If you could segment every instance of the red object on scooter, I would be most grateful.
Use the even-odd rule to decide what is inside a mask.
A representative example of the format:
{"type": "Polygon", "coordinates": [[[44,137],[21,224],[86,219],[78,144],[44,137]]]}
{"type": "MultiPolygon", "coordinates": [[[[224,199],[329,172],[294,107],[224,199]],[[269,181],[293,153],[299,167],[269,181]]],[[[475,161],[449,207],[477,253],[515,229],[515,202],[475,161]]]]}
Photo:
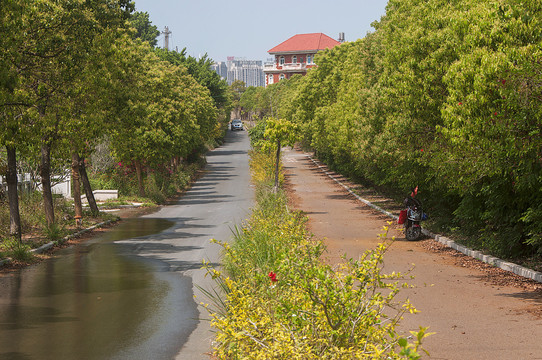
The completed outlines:
{"type": "Polygon", "coordinates": [[[404,224],[407,218],[407,210],[405,209],[403,210],[401,210],[399,216],[398,220],[398,224],[404,224]]]}

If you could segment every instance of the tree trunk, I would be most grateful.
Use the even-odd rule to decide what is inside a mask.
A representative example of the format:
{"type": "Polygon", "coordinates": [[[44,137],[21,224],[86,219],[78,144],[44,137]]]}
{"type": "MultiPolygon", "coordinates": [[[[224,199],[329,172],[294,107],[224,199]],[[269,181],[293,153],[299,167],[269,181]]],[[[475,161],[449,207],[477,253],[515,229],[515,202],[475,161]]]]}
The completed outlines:
{"type": "Polygon", "coordinates": [[[15,236],[20,243],[21,241],[21,222],[19,209],[17,169],[16,152],[16,148],[12,146],[7,146],[7,155],[8,167],[6,179],[8,184],[8,194],[10,217],[10,235],[15,236]]]}
{"type": "Polygon", "coordinates": [[[142,167],[140,162],[136,160],[135,164],[136,172],[138,183],[139,194],[141,197],[145,197],[145,191],[143,181],[142,167]]]}
{"type": "Polygon", "coordinates": [[[80,177],[84,187],[87,200],[92,213],[95,216],[99,214],[99,210],[95,200],[91,185],[87,175],[85,163],[85,159],[77,154],[78,158],[80,177]]]}
{"type": "Polygon", "coordinates": [[[51,181],[51,161],[50,157],[51,151],[51,145],[47,142],[45,140],[41,147],[41,156],[40,173],[44,205],[45,217],[48,228],[55,223],[54,208],[51,181]]]}
{"type": "Polygon", "coordinates": [[[277,192],[279,187],[279,166],[280,160],[281,146],[281,142],[279,138],[277,141],[276,161],[275,166],[275,176],[274,191],[277,192]]]}
{"type": "Polygon", "coordinates": [[[82,217],[83,213],[82,209],[81,192],[80,173],[79,166],[79,157],[76,150],[72,150],[72,174],[73,194],[75,215],[76,225],[80,226],[82,222],[82,217]]]}

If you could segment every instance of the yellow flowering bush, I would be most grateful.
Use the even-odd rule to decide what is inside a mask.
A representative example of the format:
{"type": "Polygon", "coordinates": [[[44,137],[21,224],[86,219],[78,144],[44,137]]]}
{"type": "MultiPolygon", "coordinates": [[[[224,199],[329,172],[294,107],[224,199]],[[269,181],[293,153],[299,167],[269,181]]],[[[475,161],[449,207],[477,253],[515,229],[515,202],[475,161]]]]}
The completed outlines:
{"type": "MultiPolygon", "coordinates": [[[[275,160],[276,154],[269,152],[266,150],[258,151],[252,150],[250,154],[251,156],[250,164],[251,166],[251,173],[253,182],[260,187],[273,186],[274,178],[274,174],[275,160]]],[[[283,184],[284,179],[284,175],[282,171],[282,165],[283,164],[279,163],[279,167],[280,171],[279,176],[279,183],[283,184]]]]}
{"type": "Polygon", "coordinates": [[[383,242],[375,249],[367,252],[359,259],[346,259],[337,267],[333,267],[320,260],[324,249],[322,242],[310,237],[305,227],[306,217],[299,212],[289,209],[284,192],[275,193],[269,188],[258,191],[257,204],[245,228],[235,230],[235,242],[224,245],[224,272],[208,269],[222,286],[221,304],[223,308],[211,310],[212,326],[217,330],[214,348],[215,356],[224,359],[418,359],[421,341],[427,335],[425,327],[416,332],[412,343],[400,337],[395,328],[404,312],[416,312],[415,308],[408,302],[400,303],[395,298],[401,287],[405,286],[402,274],[383,274],[381,270],[384,254],[389,243],[383,233],[383,242]]]}

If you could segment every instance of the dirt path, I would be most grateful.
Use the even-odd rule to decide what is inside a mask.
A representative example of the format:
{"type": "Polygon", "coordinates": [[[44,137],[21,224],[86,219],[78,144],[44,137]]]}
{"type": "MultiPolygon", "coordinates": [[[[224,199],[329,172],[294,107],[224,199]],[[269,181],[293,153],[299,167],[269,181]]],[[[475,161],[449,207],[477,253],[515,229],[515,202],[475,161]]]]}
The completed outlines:
{"type": "MultiPolygon", "coordinates": [[[[500,279],[498,273],[490,269],[484,272],[482,265],[472,265],[472,261],[458,262],[462,257],[452,252],[439,248],[433,240],[417,242],[406,242],[398,226],[392,226],[390,236],[395,235],[397,240],[391,247],[385,257],[385,272],[406,271],[416,264],[412,273],[416,278],[410,282],[416,287],[401,291],[401,296],[408,297],[421,313],[406,316],[401,327],[405,332],[418,329],[420,325],[429,326],[429,331],[437,333],[425,340],[425,347],[431,354],[431,359],[542,359],[542,295],[540,290],[536,290],[537,285],[525,284],[520,280],[500,279]],[[515,282],[522,283],[518,286],[509,286],[515,282]]],[[[339,261],[342,254],[356,258],[367,249],[374,248],[378,241],[378,235],[390,219],[356,200],[349,197],[345,190],[324,174],[302,152],[284,151],[284,163],[295,206],[307,213],[310,219],[309,226],[316,237],[323,238],[328,248],[330,261],[339,261]]]]}

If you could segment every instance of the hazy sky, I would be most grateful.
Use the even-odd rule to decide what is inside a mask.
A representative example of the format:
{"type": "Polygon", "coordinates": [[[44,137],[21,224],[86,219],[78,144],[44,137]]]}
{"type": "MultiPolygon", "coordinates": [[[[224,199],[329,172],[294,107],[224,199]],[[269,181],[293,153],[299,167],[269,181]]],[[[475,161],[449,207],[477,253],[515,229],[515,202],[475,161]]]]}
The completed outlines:
{"type": "MultiPolygon", "coordinates": [[[[339,32],[344,32],[347,41],[353,41],[374,30],[370,24],[385,14],[386,0],[313,0],[299,1],[219,0],[134,0],[137,11],[148,12],[152,23],[162,32],[167,25],[172,33],[169,40],[169,50],[187,48],[187,54],[197,57],[206,53],[215,61],[225,61],[228,56],[243,57],[250,60],[264,60],[269,57],[267,51],[296,34],[321,32],[337,40],[339,32]]],[[[164,34],[158,38],[158,46],[164,47],[164,34]]]]}

